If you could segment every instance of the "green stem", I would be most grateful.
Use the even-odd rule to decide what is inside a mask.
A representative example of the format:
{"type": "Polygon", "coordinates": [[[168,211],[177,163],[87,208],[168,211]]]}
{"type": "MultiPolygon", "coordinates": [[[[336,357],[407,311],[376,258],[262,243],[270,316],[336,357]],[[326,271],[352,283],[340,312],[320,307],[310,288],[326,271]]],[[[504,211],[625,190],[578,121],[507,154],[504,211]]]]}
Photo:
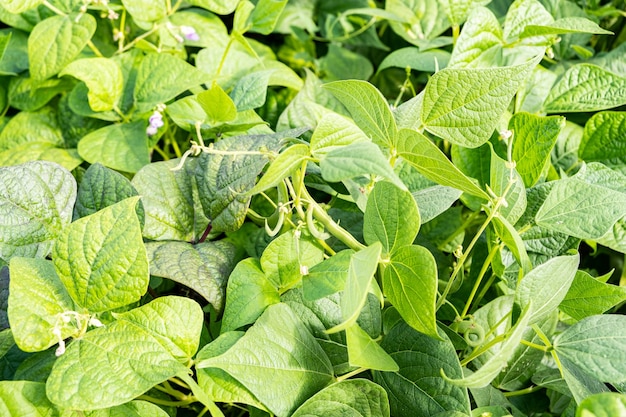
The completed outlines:
{"type": "Polygon", "coordinates": [[[469,216],[467,218],[462,225],[461,225],[449,236],[438,246],[441,248],[447,246],[457,236],[469,227],[480,214],[480,211],[476,211],[469,216]]]}
{"type": "Polygon", "coordinates": [[[192,397],[186,400],[180,401],[170,401],[156,398],[146,395],[141,395],[137,399],[148,401],[158,405],[178,407],[188,405],[196,402],[196,398],[192,397]]]}
{"type": "Polygon", "coordinates": [[[537,391],[543,388],[540,386],[532,386],[527,388],[515,391],[507,392],[502,393],[505,397],[509,397],[518,396],[529,394],[537,391]]]}
{"type": "Polygon", "coordinates": [[[168,155],[157,145],[155,145],[153,149],[162,157],[164,161],[166,161],[170,159],[168,155]]]}
{"type": "Polygon", "coordinates": [[[497,252],[501,247],[503,245],[495,245],[492,249],[485,260],[470,294],[460,317],[463,319],[467,314],[469,310],[474,297],[476,294],[483,278],[497,252]]]}
{"type": "Polygon", "coordinates": [[[370,368],[361,367],[357,369],[340,376],[336,378],[338,383],[352,377],[363,372],[368,370],[370,368]]]}
{"type": "Polygon", "coordinates": [[[539,345],[529,341],[523,339],[519,342],[522,344],[547,353],[548,351],[548,347],[546,346],[539,345]]]}
{"type": "Polygon", "coordinates": [[[160,25],[156,24],[155,24],[152,29],[138,36],[131,41],[122,48],[118,50],[118,53],[122,53],[130,49],[135,46],[136,43],[148,37],[157,31],[160,27],[160,25]]]}
{"type": "Polygon", "coordinates": [[[51,4],[46,0],[44,0],[43,3],[43,5],[52,11],[56,14],[62,16],[67,16],[67,14],[62,11],[51,4]]]}
{"type": "Polygon", "coordinates": [[[225,63],[226,58],[233,43],[235,39],[231,32],[231,35],[229,36],[229,40],[223,53],[219,64],[215,74],[215,81],[218,78],[225,63]]]}
{"type": "Polygon", "coordinates": [[[87,43],[87,44],[97,57],[103,58],[104,56],[94,43],[90,40],[87,43]]]}
{"type": "Polygon", "coordinates": [[[497,336],[490,340],[487,344],[483,345],[476,349],[467,357],[461,362],[461,366],[464,366],[481,355],[487,351],[492,347],[497,344],[506,339],[506,334],[502,334],[497,336]]]}

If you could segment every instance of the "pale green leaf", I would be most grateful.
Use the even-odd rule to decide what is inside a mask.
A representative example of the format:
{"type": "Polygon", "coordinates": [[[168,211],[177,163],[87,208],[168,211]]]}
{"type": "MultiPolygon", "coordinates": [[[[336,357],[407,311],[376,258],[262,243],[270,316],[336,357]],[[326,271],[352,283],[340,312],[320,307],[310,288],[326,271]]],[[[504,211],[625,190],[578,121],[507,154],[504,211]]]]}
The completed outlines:
{"type": "Polygon", "coordinates": [[[486,67],[491,65],[501,52],[501,48],[504,43],[502,29],[496,17],[489,9],[482,7],[476,7],[469,15],[457,40],[448,64],[449,68],[486,67]]]}
{"type": "Polygon", "coordinates": [[[272,68],[268,70],[256,71],[241,78],[237,83],[230,94],[236,108],[239,112],[246,110],[255,109],[261,107],[266,102],[267,90],[271,76],[274,71],[272,68]]]}
{"type": "Polygon", "coordinates": [[[189,4],[201,7],[221,15],[226,15],[232,13],[236,8],[240,0],[188,0],[189,4]]]}
{"type": "Polygon", "coordinates": [[[456,385],[472,388],[481,388],[486,386],[491,383],[500,372],[507,364],[514,352],[515,347],[519,344],[523,336],[532,314],[532,308],[531,304],[527,304],[518,319],[517,323],[510,329],[507,337],[502,343],[497,353],[496,353],[475,372],[468,376],[457,379],[450,378],[445,373],[445,369],[442,373],[447,381],[456,385]]]}
{"type": "Polygon", "coordinates": [[[182,363],[187,365],[198,349],[204,318],[203,310],[194,300],[185,297],[171,296],[163,296],[155,299],[149,303],[127,312],[116,315],[117,320],[128,322],[147,332],[157,340],[171,355],[182,363]]]}
{"type": "Polygon", "coordinates": [[[66,169],[72,171],[84,161],[80,157],[75,149],[68,149],[58,148],[48,142],[28,142],[0,153],[0,166],[12,166],[34,161],[47,161],[54,162],[66,169]]]}
{"type": "Polygon", "coordinates": [[[520,65],[509,67],[481,69],[445,69],[435,74],[429,81],[426,87],[421,117],[427,131],[462,146],[474,148],[480,146],[490,138],[500,119],[515,94],[539,61],[541,57],[536,57],[520,65]]]}
{"type": "Polygon", "coordinates": [[[565,118],[560,116],[544,117],[534,115],[527,113],[516,113],[509,122],[509,129],[514,133],[513,140],[512,158],[516,163],[515,168],[523,180],[525,186],[528,187],[535,185],[541,176],[544,167],[557,140],[559,133],[565,126],[565,118]]]}
{"type": "Polygon", "coordinates": [[[408,67],[414,70],[433,73],[448,66],[448,62],[450,59],[450,53],[446,51],[437,49],[432,50],[422,51],[415,47],[406,47],[395,50],[385,57],[377,68],[377,73],[387,68],[394,67],[404,69],[408,67]]]}
{"type": "Polygon", "coordinates": [[[290,231],[281,235],[270,243],[264,251],[260,259],[260,264],[267,278],[281,293],[297,284],[310,268],[323,260],[323,250],[315,241],[312,237],[292,231],[290,231]]]}
{"type": "Polygon", "coordinates": [[[595,113],[586,123],[578,151],[581,158],[587,161],[599,161],[611,158],[622,157],[626,152],[626,112],[607,112],[595,113]]]}
{"type": "Polygon", "coordinates": [[[385,2],[385,10],[394,14],[399,21],[391,20],[390,24],[393,31],[407,41],[417,46],[427,43],[427,40],[434,40],[451,26],[447,17],[442,4],[438,1],[433,2],[426,0],[390,0],[385,2]]]}
{"type": "Polygon", "coordinates": [[[532,263],[527,252],[525,242],[513,225],[504,218],[500,216],[493,218],[492,224],[497,235],[512,253],[516,260],[523,270],[525,274],[532,269],[532,263]]]}
{"type": "Polygon", "coordinates": [[[152,403],[145,401],[135,400],[124,404],[104,409],[84,412],[82,411],[64,411],[62,417],[143,417],[167,417],[169,416],[164,409],[152,403]]]}
{"type": "Polygon", "coordinates": [[[155,22],[165,17],[168,13],[168,4],[166,0],[122,0],[122,3],[127,12],[136,20],[142,22],[155,22]]]}
{"type": "Polygon", "coordinates": [[[437,265],[431,253],[425,247],[414,245],[397,248],[391,255],[390,262],[383,271],[383,290],[386,296],[407,323],[416,330],[431,337],[439,338],[437,329],[435,313],[436,313],[435,304],[437,295],[438,277],[437,265]]]}
{"type": "Polygon", "coordinates": [[[458,26],[465,21],[469,13],[474,7],[486,5],[492,1],[490,0],[437,0],[446,14],[450,22],[454,26],[458,26]]]}
{"type": "Polygon", "coordinates": [[[620,106],[626,104],[626,78],[613,73],[592,64],[580,64],[570,67],[556,84],[552,88],[544,103],[543,110],[548,113],[565,112],[585,112],[602,110],[620,106]]]}
{"type": "MultiPolygon", "coordinates": [[[[119,320],[102,327],[89,331],[82,338],[74,340],[68,347],[65,353],[58,358],[46,383],[46,393],[50,401],[62,408],[89,410],[110,407],[123,404],[144,393],[154,386],[181,372],[187,372],[187,368],[176,360],[157,338],[149,332],[126,320],[119,320]]],[[[179,327],[185,323],[178,323],[179,327]]]]}
{"type": "MultiPolygon", "coordinates": [[[[52,145],[59,146],[63,146],[63,134],[57,122],[57,114],[51,108],[47,107],[37,112],[21,112],[12,117],[2,130],[0,134],[0,151],[15,149],[21,145],[25,145],[23,151],[29,149],[27,144],[42,143],[48,143],[52,145]]],[[[18,151],[12,151],[13,155],[18,151]]]]}
{"type": "Polygon", "coordinates": [[[139,198],[132,197],[104,209],[92,215],[79,219],[63,230],[53,249],[53,259],[57,272],[75,303],[91,312],[102,312],[127,305],[138,300],[146,291],[149,279],[148,261],[135,208],[139,198]]]}
{"type": "Polygon", "coordinates": [[[123,92],[123,76],[120,67],[113,61],[106,58],[86,58],[74,61],[65,67],[59,74],[59,76],[70,75],[84,82],[89,90],[88,97],[89,105],[93,111],[106,111],[114,109],[123,92]]]}
{"type": "Polygon", "coordinates": [[[27,381],[0,381],[0,415],[8,416],[59,417],[59,410],[46,398],[46,387],[44,383],[27,381]]]}
{"type": "Polygon", "coordinates": [[[614,191],[606,187],[588,183],[576,178],[568,178],[556,182],[535,217],[537,225],[548,229],[584,239],[598,239],[607,233],[619,219],[626,215],[626,193],[614,191]]]}
{"type": "Polygon", "coordinates": [[[376,242],[381,242],[384,253],[389,253],[400,247],[412,244],[418,233],[420,226],[420,217],[417,205],[411,194],[407,191],[401,190],[393,184],[381,181],[376,183],[368,198],[367,204],[364,216],[363,234],[365,242],[369,244],[376,242]]]}
{"type": "Polygon", "coordinates": [[[269,167],[257,184],[249,192],[250,195],[257,194],[270,188],[275,187],[285,179],[289,177],[297,168],[301,167],[302,163],[309,157],[310,153],[309,145],[301,144],[296,144],[289,147],[279,155],[271,162],[269,167]]]}
{"type": "Polygon", "coordinates": [[[495,194],[505,198],[506,203],[499,208],[499,215],[512,224],[515,224],[525,211],[527,205],[526,190],[524,186],[524,182],[514,166],[510,166],[508,162],[500,157],[491,147],[490,168],[490,187],[495,194]]]}
{"type": "Polygon", "coordinates": [[[74,304],[68,293],[55,271],[52,262],[44,259],[18,258],[13,258],[10,263],[10,278],[8,315],[12,330],[14,340],[21,350],[28,352],[42,351],[59,342],[59,338],[52,333],[53,329],[58,328],[63,339],[75,335],[78,331],[75,325],[62,321],[62,313],[75,310],[74,304]]]}
{"type": "Polygon", "coordinates": [[[323,179],[330,182],[337,182],[353,178],[362,175],[369,175],[374,174],[379,175],[388,180],[402,190],[406,190],[406,186],[402,182],[394,171],[378,146],[370,142],[357,141],[349,145],[336,148],[321,157],[320,164],[323,179]]]}
{"type": "Polygon", "coordinates": [[[167,102],[187,90],[208,81],[208,76],[183,60],[172,55],[166,54],[151,53],[144,57],[137,71],[137,75],[134,93],[134,97],[140,107],[144,111],[148,111],[158,104],[167,102]]]}
{"type": "Polygon", "coordinates": [[[555,20],[552,16],[538,0],[516,0],[510,6],[505,18],[504,25],[504,39],[508,42],[512,42],[518,39],[528,25],[550,25],[555,20]]]}
{"type": "Polygon", "coordinates": [[[562,367],[562,376],[564,381],[566,382],[567,390],[566,394],[571,396],[579,403],[589,396],[600,393],[609,392],[607,385],[596,378],[584,372],[576,365],[565,358],[561,357],[560,360],[562,367]]]}
{"type": "Polygon", "coordinates": [[[142,119],[131,123],[109,125],[92,132],[83,137],[78,144],[78,152],[82,158],[91,163],[98,163],[116,170],[135,173],[150,162],[150,157],[146,132],[146,125],[142,119]]]}
{"type": "Polygon", "coordinates": [[[565,297],[560,304],[559,309],[578,321],[588,316],[601,314],[618,304],[626,301],[626,287],[607,284],[583,271],[577,271],[573,281],[565,297]]]}
{"type": "Polygon", "coordinates": [[[96,29],[96,19],[88,13],[74,13],[66,16],[54,16],[43,20],[35,26],[28,39],[29,68],[31,77],[36,80],[44,80],[58,73],[75,58],[77,57],[90,40],[96,29]]]}
{"type": "Polygon", "coordinates": [[[42,81],[33,80],[33,78],[22,76],[21,77],[12,78],[8,87],[8,99],[11,106],[23,111],[36,111],[49,102],[57,95],[70,89],[74,84],[72,80],[64,79],[49,79],[42,81]]]}
{"type": "Polygon", "coordinates": [[[380,346],[377,342],[373,340],[364,330],[359,327],[357,323],[354,323],[346,329],[346,341],[350,366],[362,367],[382,371],[395,372],[399,370],[398,366],[395,362],[380,346]]]}
{"type": "Polygon", "coordinates": [[[280,302],[279,292],[267,278],[261,269],[258,260],[252,258],[248,258],[238,263],[230,275],[226,292],[226,305],[222,321],[221,332],[223,333],[240,328],[245,325],[254,323],[268,306],[280,302]]]}
{"type": "Polygon", "coordinates": [[[224,294],[227,280],[234,267],[235,257],[235,247],[226,241],[205,242],[194,244],[184,242],[166,241],[164,242],[147,242],[146,247],[151,275],[166,278],[184,285],[192,289],[207,300],[218,311],[222,311],[224,304],[224,294]]]}
{"type": "Polygon", "coordinates": [[[200,361],[197,368],[220,368],[232,376],[244,386],[263,404],[274,414],[279,417],[286,417],[315,393],[331,382],[333,378],[332,366],[328,358],[315,339],[289,307],[282,303],[269,306],[252,327],[229,349],[221,355],[200,361]]]}
{"type": "Polygon", "coordinates": [[[440,369],[443,369],[446,374],[457,378],[462,377],[462,370],[454,347],[446,335],[440,330],[440,338],[436,339],[416,331],[405,323],[399,322],[384,338],[381,345],[397,363],[400,369],[396,372],[373,372],[374,381],[383,387],[387,391],[392,415],[399,417],[432,416],[439,414],[458,412],[466,414],[470,414],[470,404],[467,389],[450,384],[441,377],[440,369]],[[405,400],[411,397],[411,401],[405,400]]]}
{"type": "Polygon", "coordinates": [[[519,36],[521,38],[545,35],[557,35],[573,33],[605,34],[612,35],[613,32],[603,29],[594,22],[588,19],[580,17],[569,17],[558,19],[551,23],[546,25],[527,25],[519,36]]]}
{"type": "Polygon", "coordinates": [[[404,129],[400,131],[400,138],[398,142],[398,154],[422,174],[427,178],[439,184],[452,187],[489,201],[489,195],[484,191],[474,182],[460,171],[435,144],[423,135],[413,130],[404,129]]]}
{"type": "Polygon", "coordinates": [[[618,393],[602,393],[592,395],[581,401],[576,410],[576,417],[608,417],[626,415],[626,395],[618,393]]]}
{"type": "Polygon", "coordinates": [[[382,245],[377,242],[355,253],[351,256],[345,288],[341,298],[341,309],[343,322],[326,331],[329,333],[334,333],[348,328],[356,321],[367,300],[367,296],[375,274],[377,269],[382,250],[382,245]]]}
{"type": "Polygon", "coordinates": [[[249,25],[248,31],[267,35],[274,31],[276,24],[288,1],[289,0],[258,0],[247,21],[247,25],[249,25]]]}
{"type": "Polygon", "coordinates": [[[330,417],[389,417],[389,406],[387,394],[380,386],[366,379],[351,379],[337,383],[325,388],[313,396],[300,406],[292,416],[297,417],[323,416],[330,417]]]}
{"type": "MultiPolygon", "coordinates": [[[[117,172],[107,168],[100,164],[95,163],[86,170],[82,178],[77,195],[76,204],[74,207],[74,218],[80,218],[93,214],[102,209],[130,197],[136,196],[137,192],[128,179],[117,172]]],[[[141,224],[143,224],[144,218],[144,213],[143,204],[140,202],[137,209],[141,224]]]]}
{"type": "Polygon", "coordinates": [[[618,383],[626,381],[626,316],[620,315],[595,315],[583,319],[555,337],[553,346],[559,357],[567,359],[587,374],[601,381],[618,383]]]}
{"type": "Polygon", "coordinates": [[[0,0],[0,5],[4,8],[10,13],[15,14],[20,14],[27,11],[35,8],[44,2],[42,0],[0,0]]]}
{"type": "Polygon", "coordinates": [[[0,168],[0,258],[7,261],[14,256],[47,257],[59,233],[71,222],[72,210],[76,197],[76,183],[70,172],[53,162],[32,162],[12,167],[0,168]]]}
{"type": "Polygon", "coordinates": [[[179,170],[172,170],[180,163],[178,159],[147,164],[132,179],[132,184],[142,197],[142,201],[145,212],[145,225],[143,229],[143,237],[154,240],[166,240],[197,241],[208,225],[208,220],[203,214],[196,188],[194,178],[195,160],[189,161],[179,170]]]}
{"type": "Polygon", "coordinates": [[[197,95],[197,101],[205,112],[211,125],[216,125],[234,120],[237,114],[237,108],[234,102],[218,84],[214,84],[210,89],[202,92],[197,95]]]}
{"type": "Polygon", "coordinates": [[[316,158],[321,158],[329,152],[340,147],[349,145],[353,143],[367,141],[368,137],[350,120],[343,116],[333,112],[328,112],[322,116],[311,138],[310,143],[311,152],[316,158]]]}
{"type": "Polygon", "coordinates": [[[344,80],[330,83],[324,85],[323,88],[331,92],[349,111],[353,119],[359,128],[377,144],[389,147],[394,147],[397,139],[397,130],[396,123],[388,103],[380,91],[371,84],[365,81],[353,80],[344,80]]]}
{"type": "Polygon", "coordinates": [[[350,258],[354,251],[347,249],[337,253],[329,258],[309,269],[308,274],[302,277],[302,284],[303,298],[308,301],[318,300],[343,290],[347,279],[350,262],[350,258]]]}
{"type": "Polygon", "coordinates": [[[519,305],[524,306],[532,304],[533,310],[529,321],[529,325],[535,323],[543,319],[554,311],[565,297],[573,281],[576,274],[580,258],[578,252],[574,255],[559,256],[551,259],[544,263],[537,266],[525,275],[518,284],[515,295],[515,300],[519,305]]]}

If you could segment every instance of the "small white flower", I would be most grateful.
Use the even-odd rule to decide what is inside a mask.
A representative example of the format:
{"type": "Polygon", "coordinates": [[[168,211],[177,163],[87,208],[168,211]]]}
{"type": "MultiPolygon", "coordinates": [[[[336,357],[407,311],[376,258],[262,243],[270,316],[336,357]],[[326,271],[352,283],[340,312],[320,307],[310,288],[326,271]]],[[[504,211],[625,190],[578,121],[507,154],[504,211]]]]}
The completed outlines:
{"type": "Polygon", "coordinates": [[[113,32],[113,38],[114,42],[117,42],[125,37],[123,32],[118,30],[119,29],[114,29],[113,32]]]}
{"type": "Polygon", "coordinates": [[[304,276],[308,275],[309,274],[309,270],[307,266],[305,265],[300,265],[300,274],[304,276]]]}
{"type": "Polygon", "coordinates": [[[158,130],[157,128],[149,125],[146,130],[147,135],[149,136],[153,136],[157,134],[158,130]]]}
{"type": "Polygon", "coordinates": [[[504,130],[499,133],[501,139],[507,141],[505,140],[509,140],[513,135],[513,133],[512,131],[507,129],[508,130],[504,130]]]}
{"type": "Polygon", "coordinates": [[[183,25],[179,28],[181,33],[186,40],[195,41],[199,41],[200,37],[194,28],[190,26],[183,25]]]}
{"type": "Polygon", "coordinates": [[[94,317],[91,317],[89,321],[89,325],[95,327],[102,327],[104,326],[102,322],[98,319],[94,317]]]}
{"type": "Polygon", "coordinates": [[[65,340],[60,340],[59,343],[59,345],[55,352],[55,355],[58,357],[64,354],[66,350],[65,340]]]}
{"type": "Polygon", "coordinates": [[[149,120],[149,124],[157,128],[164,126],[163,118],[161,113],[157,111],[156,111],[150,116],[149,120]]]}
{"type": "Polygon", "coordinates": [[[119,14],[112,9],[109,9],[108,12],[107,18],[110,20],[116,20],[119,18],[119,14]]]}

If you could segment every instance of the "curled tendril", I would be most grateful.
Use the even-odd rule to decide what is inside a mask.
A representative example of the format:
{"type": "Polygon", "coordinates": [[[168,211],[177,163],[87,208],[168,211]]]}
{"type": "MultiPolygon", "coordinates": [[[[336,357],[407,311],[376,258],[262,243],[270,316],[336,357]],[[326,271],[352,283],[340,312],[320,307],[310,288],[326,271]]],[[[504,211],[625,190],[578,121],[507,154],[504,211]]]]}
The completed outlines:
{"type": "Polygon", "coordinates": [[[451,324],[450,328],[454,330],[458,333],[462,335],[467,344],[471,347],[475,347],[479,346],[484,342],[485,332],[482,326],[474,321],[473,318],[469,320],[457,321],[451,324]]]}

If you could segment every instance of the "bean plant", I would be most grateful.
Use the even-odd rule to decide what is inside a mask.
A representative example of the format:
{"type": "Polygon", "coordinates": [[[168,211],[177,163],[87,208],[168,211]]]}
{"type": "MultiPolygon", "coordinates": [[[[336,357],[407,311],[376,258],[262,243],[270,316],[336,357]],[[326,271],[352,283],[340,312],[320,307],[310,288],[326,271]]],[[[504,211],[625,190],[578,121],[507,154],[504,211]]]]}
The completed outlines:
{"type": "Polygon", "coordinates": [[[574,0],[0,0],[0,403],[1,416],[202,416],[303,417],[626,416],[626,271],[626,14],[624,1],[574,0]]]}

